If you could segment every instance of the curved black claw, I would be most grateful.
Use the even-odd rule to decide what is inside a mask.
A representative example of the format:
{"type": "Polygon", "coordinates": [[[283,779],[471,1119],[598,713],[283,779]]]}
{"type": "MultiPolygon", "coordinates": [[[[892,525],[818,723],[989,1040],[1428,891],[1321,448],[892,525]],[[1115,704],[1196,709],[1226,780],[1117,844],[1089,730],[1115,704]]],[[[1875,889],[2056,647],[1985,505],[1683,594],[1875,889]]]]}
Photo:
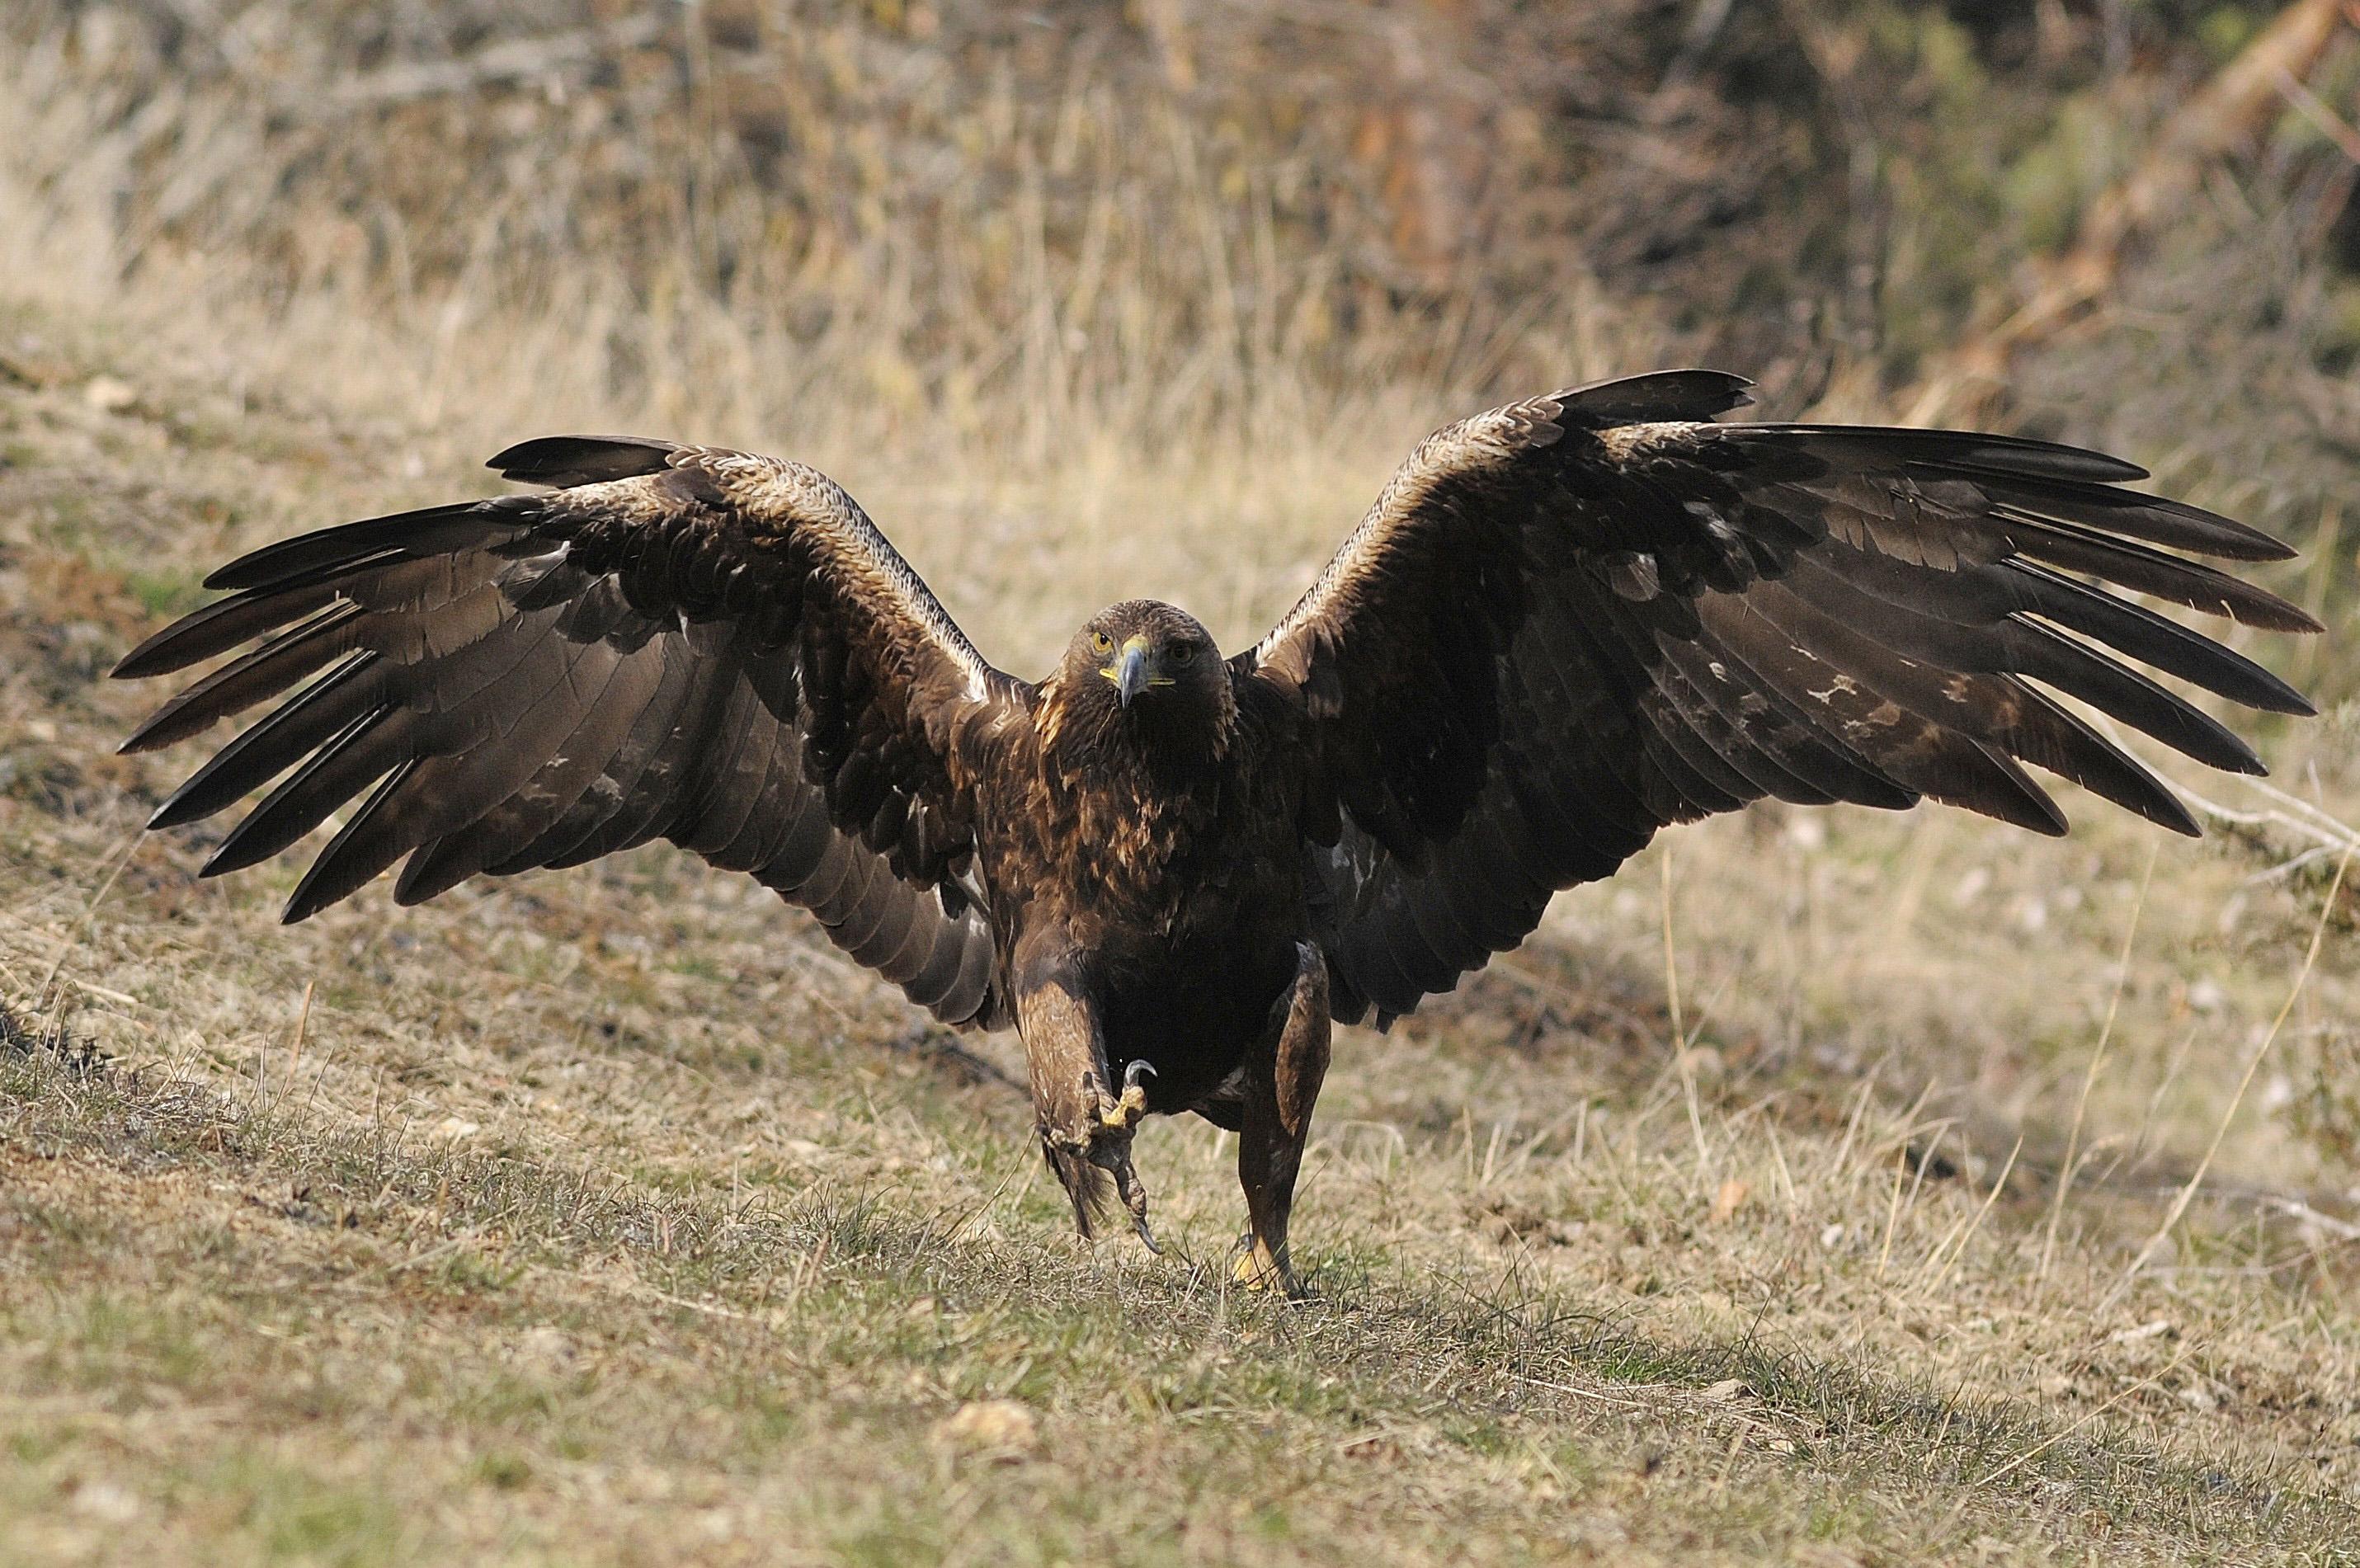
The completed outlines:
{"type": "Polygon", "coordinates": [[[1110,1168],[1117,1185],[1118,1193],[1129,1212],[1137,1236],[1152,1255],[1162,1256],[1164,1251],[1152,1231],[1147,1219],[1148,1199],[1145,1188],[1125,1149],[1120,1157],[1110,1168]]]}

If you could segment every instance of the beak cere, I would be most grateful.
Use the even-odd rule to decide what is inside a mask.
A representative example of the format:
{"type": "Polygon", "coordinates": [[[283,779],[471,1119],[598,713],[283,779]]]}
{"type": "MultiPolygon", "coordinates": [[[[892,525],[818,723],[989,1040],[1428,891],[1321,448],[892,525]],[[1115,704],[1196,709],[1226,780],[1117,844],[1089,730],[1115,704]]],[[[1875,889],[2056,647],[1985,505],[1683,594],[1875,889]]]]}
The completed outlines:
{"type": "Polygon", "coordinates": [[[1137,695],[1150,686],[1152,666],[1144,638],[1134,637],[1124,645],[1114,677],[1120,706],[1127,708],[1137,695]]]}

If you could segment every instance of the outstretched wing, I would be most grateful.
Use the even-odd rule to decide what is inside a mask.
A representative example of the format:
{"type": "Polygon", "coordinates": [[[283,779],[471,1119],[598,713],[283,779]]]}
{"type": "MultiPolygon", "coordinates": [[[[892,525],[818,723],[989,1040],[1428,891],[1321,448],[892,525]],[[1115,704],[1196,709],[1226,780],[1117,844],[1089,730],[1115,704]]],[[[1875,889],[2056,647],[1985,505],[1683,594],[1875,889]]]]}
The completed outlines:
{"type": "Polygon", "coordinates": [[[811,468],[765,458],[649,441],[557,438],[522,443],[491,461],[505,476],[557,488],[354,523],[270,545],[222,568],[206,584],[235,592],[166,628],[123,659],[116,676],[152,676],[257,642],[168,702],[125,743],[126,751],[161,747],[268,699],[279,705],[222,749],[158,809],[151,827],[206,818],[288,773],[211,855],[206,876],[246,867],[291,844],[372,785],[376,787],[311,866],[285,911],[297,920],[346,896],[406,855],[395,897],[420,902],[472,876],[574,864],[660,837],[756,877],[817,917],[836,942],[948,1022],[997,1020],[992,943],[972,862],[976,761],[998,723],[1024,710],[1025,689],[988,665],[847,494],[811,468]]]}
{"type": "Polygon", "coordinates": [[[2301,696],[2254,663],[2090,580],[2275,630],[2318,630],[2294,605],[2169,550],[2245,561],[2292,554],[2269,536],[2190,506],[2116,487],[2143,471],[2094,453],[2024,440],[1945,431],[1705,422],[1746,400],[1742,378],[1683,370],[1563,391],[1481,415],[1440,431],[1419,446],[1307,594],[1240,665],[1303,705],[1316,742],[1310,882],[1342,1018],[1399,1015],[1530,932],[1553,890],[1608,875],[1658,829],[1764,798],[1903,808],[1928,796],[2052,834],[2066,820],[2018,763],[2036,763],[2177,832],[2198,830],[2170,790],[2040,688],[2067,694],[2207,764],[2257,774],[2259,761],[2229,730],[2114,656],[2137,660],[2252,707],[2308,713],[2301,696]]]}

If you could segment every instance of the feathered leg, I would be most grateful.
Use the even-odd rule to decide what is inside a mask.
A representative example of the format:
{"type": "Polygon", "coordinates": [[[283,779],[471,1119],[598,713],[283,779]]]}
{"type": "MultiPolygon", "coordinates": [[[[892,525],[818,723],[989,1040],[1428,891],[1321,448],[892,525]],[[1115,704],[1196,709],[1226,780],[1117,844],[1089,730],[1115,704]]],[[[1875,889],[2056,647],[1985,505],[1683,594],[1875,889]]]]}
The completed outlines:
{"type": "Polygon", "coordinates": [[[1112,1177],[1119,1197],[1142,1241],[1153,1251],[1161,1252],[1147,1222],[1148,1196],[1131,1157],[1135,1129],[1148,1105],[1144,1081],[1154,1073],[1144,1061],[1130,1063],[1118,1094],[1110,1089],[1104,1039],[1096,1010],[1078,987],[1061,977],[1043,979],[1020,991],[1017,1000],[1019,1028],[1025,1043],[1038,1130],[1045,1160],[1073,1203],[1077,1228],[1086,1238],[1092,1236],[1104,1193],[1100,1172],[1112,1177]]]}
{"type": "Polygon", "coordinates": [[[1297,976],[1274,1010],[1271,1034],[1252,1053],[1246,1067],[1238,1167],[1249,1210],[1250,1230],[1241,1239],[1232,1275],[1249,1288],[1283,1288],[1292,1296],[1301,1290],[1289,1259],[1287,1232],[1295,1189],[1314,1107],[1329,1059],[1331,1028],[1325,958],[1314,944],[1299,942],[1297,976]]]}

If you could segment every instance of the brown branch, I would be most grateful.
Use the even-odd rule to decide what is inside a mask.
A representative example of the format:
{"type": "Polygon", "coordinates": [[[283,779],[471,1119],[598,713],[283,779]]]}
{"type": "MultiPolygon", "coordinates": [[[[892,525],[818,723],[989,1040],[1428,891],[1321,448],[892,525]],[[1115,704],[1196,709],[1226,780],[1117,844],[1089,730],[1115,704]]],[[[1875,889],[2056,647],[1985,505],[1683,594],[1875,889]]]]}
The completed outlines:
{"type": "Polygon", "coordinates": [[[2286,100],[2285,85],[2306,78],[2344,27],[2360,24],[2360,4],[2354,0],[2296,0],[2167,122],[2136,168],[2093,203],[2068,250],[2038,268],[2029,289],[2006,314],[1973,333],[1929,367],[1907,419],[1925,425],[1972,419],[1987,408],[2003,388],[2011,361],[2019,349],[2049,340],[2088,315],[2113,289],[2130,244],[2180,209],[2199,185],[2210,162],[2236,149],[2262,130],[2286,100]]]}

